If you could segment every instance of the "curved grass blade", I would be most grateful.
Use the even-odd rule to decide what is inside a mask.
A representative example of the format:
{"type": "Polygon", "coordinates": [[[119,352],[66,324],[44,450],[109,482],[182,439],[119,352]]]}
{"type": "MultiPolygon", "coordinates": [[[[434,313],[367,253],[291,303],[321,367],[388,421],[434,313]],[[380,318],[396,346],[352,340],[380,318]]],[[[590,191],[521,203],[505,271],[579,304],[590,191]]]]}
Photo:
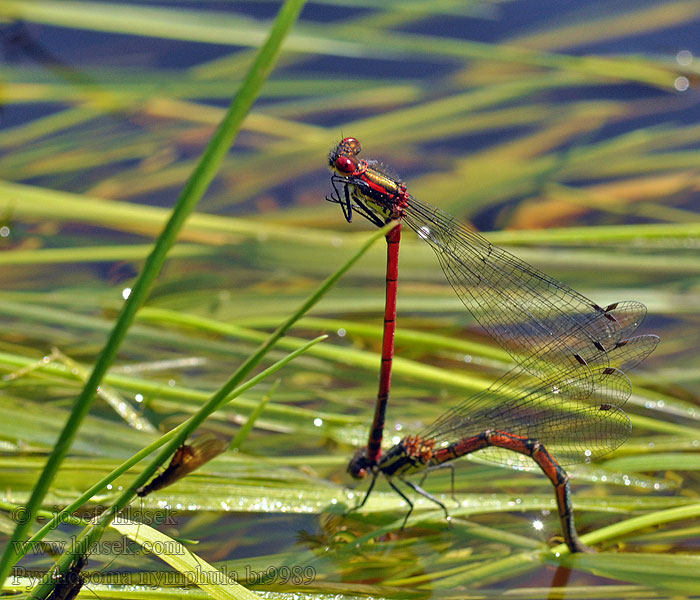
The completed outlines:
{"type": "Polygon", "coordinates": [[[185,580],[190,581],[198,586],[210,596],[219,600],[258,600],[259,596],[249,591],[219,571],[212,565],[190,551],[176,540],[142,523],[126,522],[112,523],[112,527],[130,539],[142,545],[146,545],[151,548],[167,548],[168,552],[160,552],[156,554],[159,558],[180,572],[185,580]]]}
{"type": "MultiPolygon", "coordinates": [[[[220,408],[228,401],[240,382],[288,330],[299,319],[333,286],[342,275],[354,265],[376,240],[384,236],[395,224],[391,224],[377,231],[344,266],[327,279],[307,301],[269,337],[267,341],[246,361],[220,390],[194,415],[187,422],[165,435],[169,437],[168,442],[156,458],[141,474],[135,481],[117,500],[114,505],[104,512],[97,525],[86,534],[75,549],[75,553],[79,553],[97,539],[112,520],[128,503],[134,497],[135,489],[145,484],[191,432],[195,429],[211,414],[220,408]]],[[[33,591],[37,598],[40,586],[43,593],[48,593],[51,583],[45,579],[33,591]]],[[[61,569],[67,569],[72,555],[68,554],[60,559],[61,569]]],[[[160,444],[156,442],[148,449],[144,449],[142,456],[149,453],[160,444]]],[[[97,491],[103,486],[91,488],[97,491]]],[[[49,531],[45,526],[41,532],[49,531]]]]}
{"type": "MultiPolygon", "coordinates": [[[[282,7],[265,43],[261,48],[239,91],[182,191],[169,220],[159,237],[140,274],[94,367],[90,377],[78,399],[72,412],[38,481],[26,506],[27,514],[34,514],[41,504],[61,463],[69,450],[78,428],[90,410],[97,388],[116,356],[118,350],[138,310],[145,302],[167,256],[186,220],[208,188],[226,154],[233,143],[245,118],[275,63],[284,38],[297,18],[304,0],[289,0],[282,7]]],[[[17,558],[15,542],[25,539],[32,520],[26,520],[18,524],[3,554],[0,564],[0,587],[5,580],[17,558]]],[[[39,585],[35,592],[38,599],[45,598],[52,586],[47,576],[44,583],[39,585]]],[[[65,573],[72,558],[70,554],[60,560],[61,573],[65,573]]]]}

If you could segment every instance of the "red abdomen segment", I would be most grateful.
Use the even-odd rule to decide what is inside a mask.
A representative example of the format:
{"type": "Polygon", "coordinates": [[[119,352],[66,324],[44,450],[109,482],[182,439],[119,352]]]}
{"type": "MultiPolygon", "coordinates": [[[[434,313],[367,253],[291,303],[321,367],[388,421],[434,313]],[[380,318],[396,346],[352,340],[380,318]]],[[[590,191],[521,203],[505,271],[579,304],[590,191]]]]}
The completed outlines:
{"type": "Polygon", "coordinates": [[[396,324],[398,269],[399,249],[401,234],[401,222],[386,235],[387,250],[386,295],[382,349],[379,386],[374,418],[369,435],[367,457],[371,464],[376,464],[381,456],[381,446],[386,408],[389,395],[394,352],[394,343],[396,324]]]}
{"type": "Polygon", "coordinates": [[[549,453],[544,446],[534,439],[506,432],[486,430],[479,435],[465,438],[444,448],[433,450],[426,466],[435,466],[476,451],[490,446],[502,448],[531,457],[539,466],[552,483],[554,487],[559,517],[565,542],[572,552],[582,552],[591,551],[579,539],[575,528],[568,475],[565,471],[549,453]]]}

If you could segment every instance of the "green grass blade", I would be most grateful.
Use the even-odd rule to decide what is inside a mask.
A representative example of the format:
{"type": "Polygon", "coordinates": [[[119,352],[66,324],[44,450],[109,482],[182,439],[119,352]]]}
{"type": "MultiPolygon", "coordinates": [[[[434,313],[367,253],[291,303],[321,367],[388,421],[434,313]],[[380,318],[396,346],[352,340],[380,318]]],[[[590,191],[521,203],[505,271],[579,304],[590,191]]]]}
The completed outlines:
{"type": "Polygon", "coordinates": [[[278,379],[267,394],[262,397],[258,405],[234,437],[229,446],[231,450],[238,450],[254,426],[255,422],[262,413],[265,407],[279,385],[280,380],[278,379]]]}
{"type": "Polygon", "coordinates": [[[212,565],[190,551],[176,540],[145,524],[130,522],[122,522],[118,524],[112,524],[113,528],[134,541],[147,548],[166,548],[167,551],[154,553],[159,558],[170,565],[182,574],[184,580],[193,583],[198,586],[210,596],[218,600],[260,600],[258,596],[224,575],[212,565]]]}
{"type": "MultiPolygon", "coordinates": [[[[236,137],[243,121],[275,63],[284,38],[296,19],[305,0],[291,0],[283,5],[265,43],[259,52],[248,74],[222,122],[212,138],[182,192],[167,224],[156,242],[132,291],[121,312],[109,338],[98,358],[90,377],[78,399],[72,412],[36,485],[26,506],[27,514],[34,514],[41,504],[61,462],[69,450],[76,432],[92,405],[97,387],[115,358],[118,350],[139,308],[143,305],[158,274],[186,219],[207,190],[221,163],[236,137]]],[[[0,588],[16,561],[15,543],[25,538],[32,521],[28,519],[18,524],[3,554],[0,564],[0,588]]],[[[47,583],[41,586],[40,598],[46,597],[51,588],[51,583],[48,579],[47,583]]],[[[62,565],[62,573],[68,568],[70,556],[62,565]]]]}
{"type": "MultiPolygon", "coordinates": [[[[183,424],[174,430],[173,434],[157,456],[110,508],[105,511],[95,527],[86,532],[73,552],[63,556],[59,562],[62,571],[68,568],[73,556],[82,552],[96,541],[115,516],[133,499],[136,489],[147,482],[157,470],[195,429],[210,415],[226,403],[240,382],[260,361],[272,347],[313,305],[317,303],[334,284],[352,267],[377,239],[383,236],[397,224],[393,222],[383,228],[378,230],[350,260],[326,280],[292,316],[288,318],[232,376],[209,400],[200,410],[183,424]]],[[[41,599],[50,591],[52,584],[51,578],[47,576],[34,590],[34,596],[41,599]]]]}
{"type": "MultiPolygon", "coordinates": [[[[44,526],[29,539],[27,543],[29,547],[43,539],[47,533],[53,529],[66,519],[70,518],[72,512],[78,509],[87,502],[98,492],[103,489],[132,467],[170,440],[181,430],[184,424],[171,430],[135,454],[93,485],[75,500],[53,516],[44,526]]],[[[274,374],[293,360],[321,341],[325,340],[325,336],[320,336],[304,345],[269,367],[232,391],[225,401],[228,402],[255,386],[268,377],[274,374]]]]}

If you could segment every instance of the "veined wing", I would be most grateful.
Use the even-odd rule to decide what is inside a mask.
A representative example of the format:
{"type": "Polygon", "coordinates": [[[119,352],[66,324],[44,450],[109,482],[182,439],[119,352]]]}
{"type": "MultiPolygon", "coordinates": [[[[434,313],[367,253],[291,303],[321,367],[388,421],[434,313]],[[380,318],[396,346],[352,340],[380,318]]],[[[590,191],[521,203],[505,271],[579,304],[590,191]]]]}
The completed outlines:
{"type": "Polygon", "coordinates": [[[585,370],[608,365],[608,351],[637,328],[646,314],[646,307],[638,302],[619,302],[603,308],[570,287],[538,270],[505,250],[492,244],[445,212],[412,198],[401,219],[434,249],[446,277],[465,306],[504,349],[526,370],[544,380],[575,369],[585,370]]]}

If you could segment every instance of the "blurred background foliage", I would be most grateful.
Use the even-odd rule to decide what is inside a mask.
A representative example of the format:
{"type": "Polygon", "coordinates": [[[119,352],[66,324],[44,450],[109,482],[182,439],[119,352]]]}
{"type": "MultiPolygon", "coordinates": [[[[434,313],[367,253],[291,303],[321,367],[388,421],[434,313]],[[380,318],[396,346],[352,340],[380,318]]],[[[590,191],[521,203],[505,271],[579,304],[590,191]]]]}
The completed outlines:
{"type": "MultiPolygon", "coordinates": [[[[458,216],[520,256],[603,304],[625,299],[642,300],[650,311],[641,331],[660,334],[663,344],[632,376],[635,391],[627,406],[635,428],[631,440],[607,460],[571,469],[579,530],[598,534],[599,549],[620,552],[559,560],[540,551],[559,529],[549,482],[538,472],[520,474],[473,460],[457,466],[458,507],[451,530],[429,504],[418,503],[412,527],[399,533],[405,504],[383,486],[360,515],[340,516],[354,501],[343,467],[365,437],[376,385],[383,296],[384,250],[379,243],[270,357],[274,359],[324,331],[331,337],[283,370],[280,381],[262,384],[216,415],[207,429],[231,437],[265,395],[270,399],[239,451],[227,453],[190,477],[145,499],[143,509],[171,506],[179,518],[165,533],[199,543],[196,552],[254,588],[273,592],[397,597],[460,597],[479,586],[484,597],[515,589],[520,596],[632,597],[697,591],[698,414],[700,137],[698,2],[385,1],[308,3],[222,171],[186,227],[102,392],[47,500],[47,510],[65,505],[116,465],[192,413],[274,327],[366,240],[372,227],[358,218],[350,227],[328,195],[327,151],[344,135],[360,138],[366,156],[383,160],[402,176],[413,194],[458,216]],[[277,566],[312,568],[314,581],[266,580],[255,575],[277,566]]],[[[4,0],[0,5],[0,279],[0,446],[3,535],[13,530],[7,514],[25,499],[145,256],[279,8],[278,2],[114,2],[4,0]]],[[[428,248],[408,234],[402,246],[396,367],[388,418],[393,431],[412,432],[507,369],[509,359],[489,342],[450,289],[428,248]]],[[[103,563],[147,573],[163,567],[152,557],[105,555],[103,563]]],[[[449,494],[449,476],[435,474],[426,483],[435,494],[449,494]]],[[[45,555],[25,558],[27,567],[48,567],[45,555]]],[[[95,584],[99,597],[123,593],[95,584]]],[[[93,500],[108,503],[110,489],[93,500]]]]}

